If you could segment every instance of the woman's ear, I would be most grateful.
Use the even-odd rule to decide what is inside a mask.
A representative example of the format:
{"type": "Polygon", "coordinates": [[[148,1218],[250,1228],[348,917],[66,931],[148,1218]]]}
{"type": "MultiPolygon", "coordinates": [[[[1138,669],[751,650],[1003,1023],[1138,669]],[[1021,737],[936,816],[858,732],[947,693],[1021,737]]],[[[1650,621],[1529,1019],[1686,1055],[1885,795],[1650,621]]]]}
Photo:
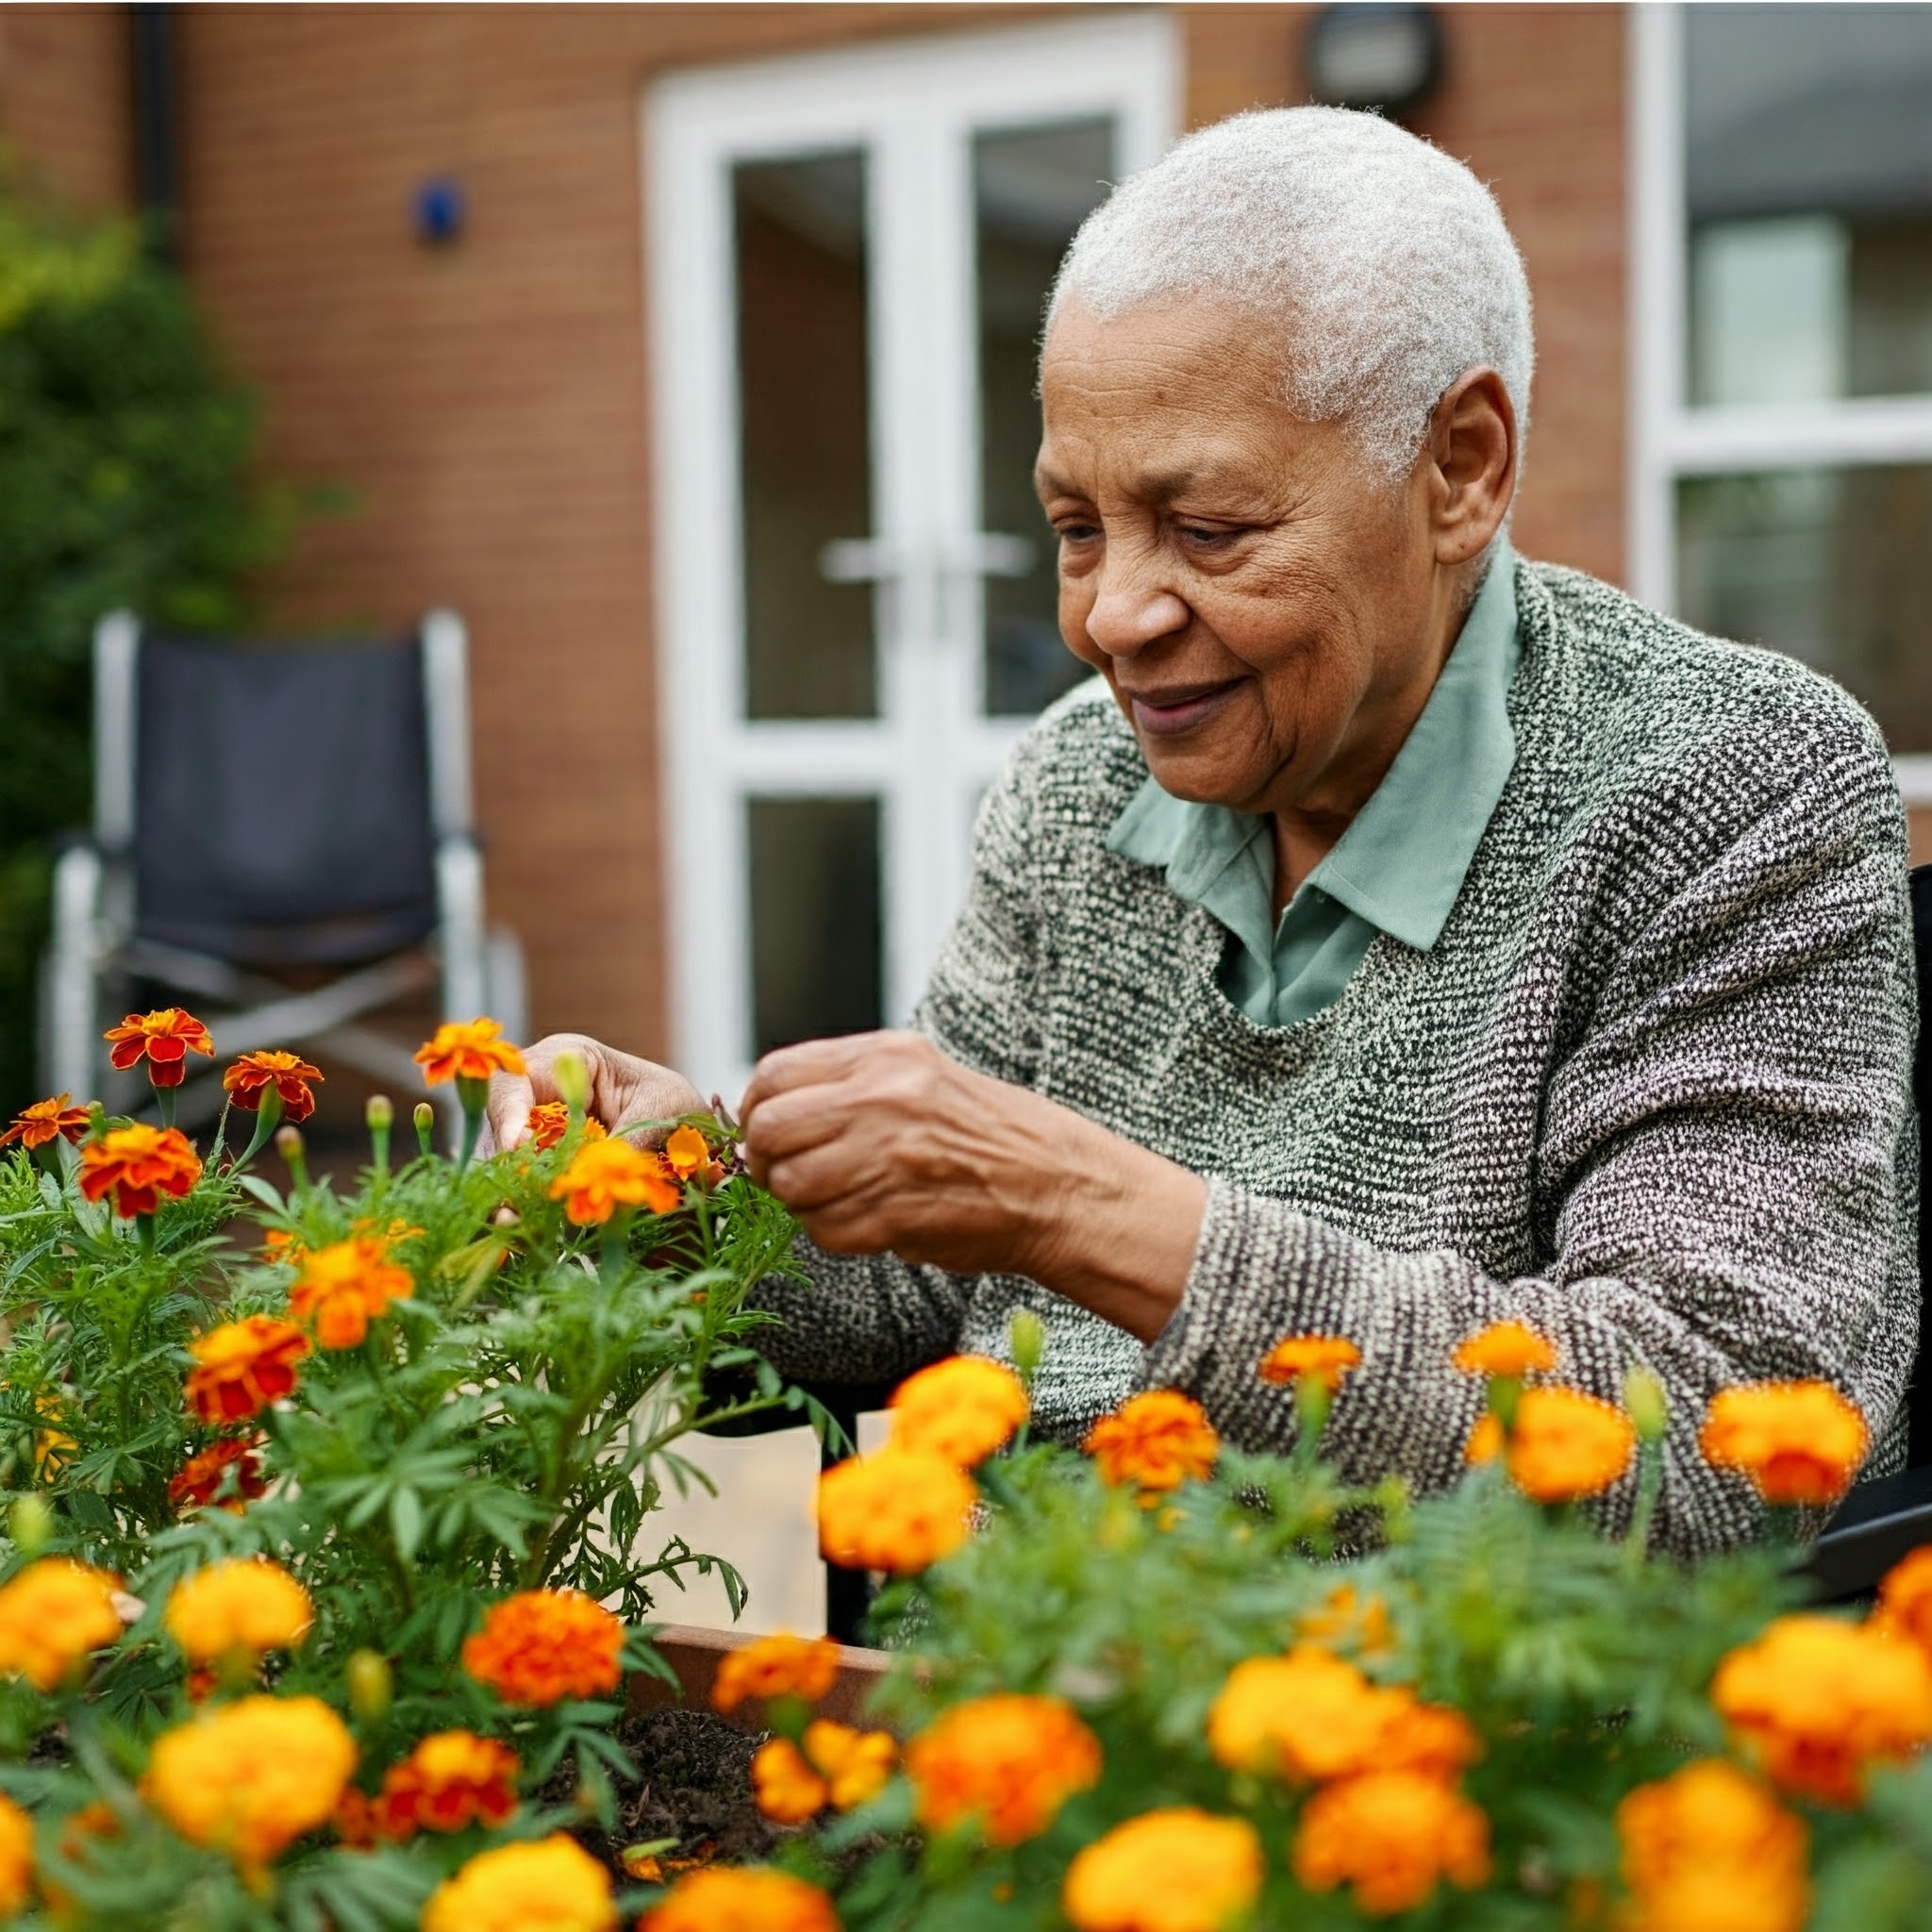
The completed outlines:
{"type": "Polygon", "coordinates": [[[1518,473],[1517,424],[1513,405],[1501,376],[1492,368],[1481,367],[1469,371],[1446,391],[1432,412],[1428,438],[1432,511],[1437,561],[1453,566],[1478,556],[1500,530],[1513,499],[1518,473]]]}

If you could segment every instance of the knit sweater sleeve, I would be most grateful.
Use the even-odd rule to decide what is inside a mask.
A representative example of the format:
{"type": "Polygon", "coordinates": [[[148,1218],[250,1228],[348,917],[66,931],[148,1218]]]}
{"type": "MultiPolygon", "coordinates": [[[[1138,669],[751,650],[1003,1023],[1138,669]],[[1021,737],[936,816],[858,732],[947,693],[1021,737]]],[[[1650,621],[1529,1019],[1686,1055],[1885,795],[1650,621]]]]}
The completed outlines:
{"type": "MultiPolygon", "coordinates": [[[[1282,1447],[1294,1432],[1290,1395],[1257,1379],[1257,1361],[1283,1335],[1324,1331],[1353,1338],[1365,1357],[1338,1399],[1324,1440],[1343,1469],[1361,1479],[1397,1472],[1424,1490],[1454,1482],[1481,1404],[1480,1386],[1448,1366],[1455,1343],[1490,1322],[1514,1316],[1554,1340],[1565,1382],[1614,1399],[1630,1367],[1645,1364],[1667,1388],[1672,1416],[1657,1538],[1686,1554],[1751,1536],[1758,1511],[1743,1483],[1705,1464],[1695,1437],[1711,1392],[1743,1379],[1820,1377],[1837,1386],[1882,1430],[1898,1405],[1910,1362],[1872,1342],[1883,1306],[1908,1293],[1918,1143],[1909,1085],[1916,1014],[1902,814],[1884,754],[1866,731],[1808,769],[1782,799],[1678,878],[1649,924],[1622,946],[1580,1042],[1548,1075],[1533,1185],[1554,1256],[1540,1274],[1497,1280],[1455,1252],[1392,1253],[1269,1199],[1214,1183],[1181,1307],[1144,1362],[1146,1381],[1193,1392],[1230,1440],[1252,1450],[1282,1447]]],[[[1635,1486],[1628,1477],[1599,1506],[1607,1527],[1626,1522],[1635,1486]]]]}

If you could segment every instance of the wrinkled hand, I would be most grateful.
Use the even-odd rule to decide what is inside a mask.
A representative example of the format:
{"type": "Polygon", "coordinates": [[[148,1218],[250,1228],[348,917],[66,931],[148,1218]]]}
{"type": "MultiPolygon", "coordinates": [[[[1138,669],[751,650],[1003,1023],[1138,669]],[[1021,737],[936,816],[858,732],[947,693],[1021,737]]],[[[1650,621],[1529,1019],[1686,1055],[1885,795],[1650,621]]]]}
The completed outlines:
{"type": "MultiPolygon", "coordinates": [[[[673,1070],[620,1051],[584,1035],[552,1034],[524,1051],[526,1073],[522,1076],[500,1074],[491,1078],[487,1107],[488,1145],[505,1150],[519,1144],[527,1133],[527,1115],[532,1105],[559,1099],[555,1072],[558,1058],[566,1051],[575,1053],[584,1063],[589,1082],[588,1112],[608,1129],[641,1121],[666,1121],[680,1115],[706,1110],[707,1103],[688,1080],[673,1070]]],[[[662,1136],[636,1136],[644,1141],[662,1136]]]]}
{"type": "Polygon", "coordinates": [[[873,1033],[784,1048],[760,1060],[743,1100],[744,1147],[751,1174],[787,1204],[817,1245],[835,1253],[886,1252],[958,1273],[1016,1273],[1042,1282],[1149,1340],[1177,1304],[1191,1261],[1206,1189],[1196,1176],[1037,1093],[962,1068],[917,1034],[873,1033]]]}

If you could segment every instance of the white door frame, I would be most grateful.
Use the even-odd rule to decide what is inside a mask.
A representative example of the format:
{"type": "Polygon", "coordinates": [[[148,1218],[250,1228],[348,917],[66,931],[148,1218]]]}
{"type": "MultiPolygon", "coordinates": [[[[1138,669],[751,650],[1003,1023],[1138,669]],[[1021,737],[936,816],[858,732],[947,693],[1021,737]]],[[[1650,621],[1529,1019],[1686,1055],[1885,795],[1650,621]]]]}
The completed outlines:
{"type": "Polygon", "coordinates": [[[643,105],[645,252],[653,415],[658,664],[675,1060],[700,1086],[733,1100],[748,1069],[751,1003],[744,797],[873,794],[881,800],[884,1008],[893,1022],[907,1016],[964,890],[972,808],[1024,725],[982,715],[979,681],[982,572],[970,137],[976,130],[1105,114],[1115,118],[1123,173],[1155,159],[1178,130],[1181,64],[1174,21],[1150,7],[948,37],[923,37],[675,75],[648,89],[643,105]],[[868,150],[869,355],[873,403],[873,540],[853,561],[877,574],[878,721],[745,721],[730,167],[741,159],[857,146],[868,150]]]}

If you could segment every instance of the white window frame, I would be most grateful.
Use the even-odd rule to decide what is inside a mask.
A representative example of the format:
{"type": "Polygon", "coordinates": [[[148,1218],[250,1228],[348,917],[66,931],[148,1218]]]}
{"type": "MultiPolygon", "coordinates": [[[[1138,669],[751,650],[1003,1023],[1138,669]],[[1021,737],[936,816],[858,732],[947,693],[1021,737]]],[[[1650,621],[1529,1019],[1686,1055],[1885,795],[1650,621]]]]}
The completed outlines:
{"type": "MultiPolygon", "coordinates": [[[[1691,408],[1685,390],[1688,362],[1687,212],[1684,125],[1684,8],[1677,4],[1632,4],[1628,8],[1630,92],[1628,99],[1631,423],[1627,506],[1627,575],[1633,593],[1659,609],[1674,610],[1676,597],[1676,484],[1682,476],[1798,466],[1932,463],[1932,397],[1858,398],[1807,404],[1691,408]]],[[[1932,805],[1932,753],[1894,758],[1901,791],[1908,805],[1932,805]]]]}

